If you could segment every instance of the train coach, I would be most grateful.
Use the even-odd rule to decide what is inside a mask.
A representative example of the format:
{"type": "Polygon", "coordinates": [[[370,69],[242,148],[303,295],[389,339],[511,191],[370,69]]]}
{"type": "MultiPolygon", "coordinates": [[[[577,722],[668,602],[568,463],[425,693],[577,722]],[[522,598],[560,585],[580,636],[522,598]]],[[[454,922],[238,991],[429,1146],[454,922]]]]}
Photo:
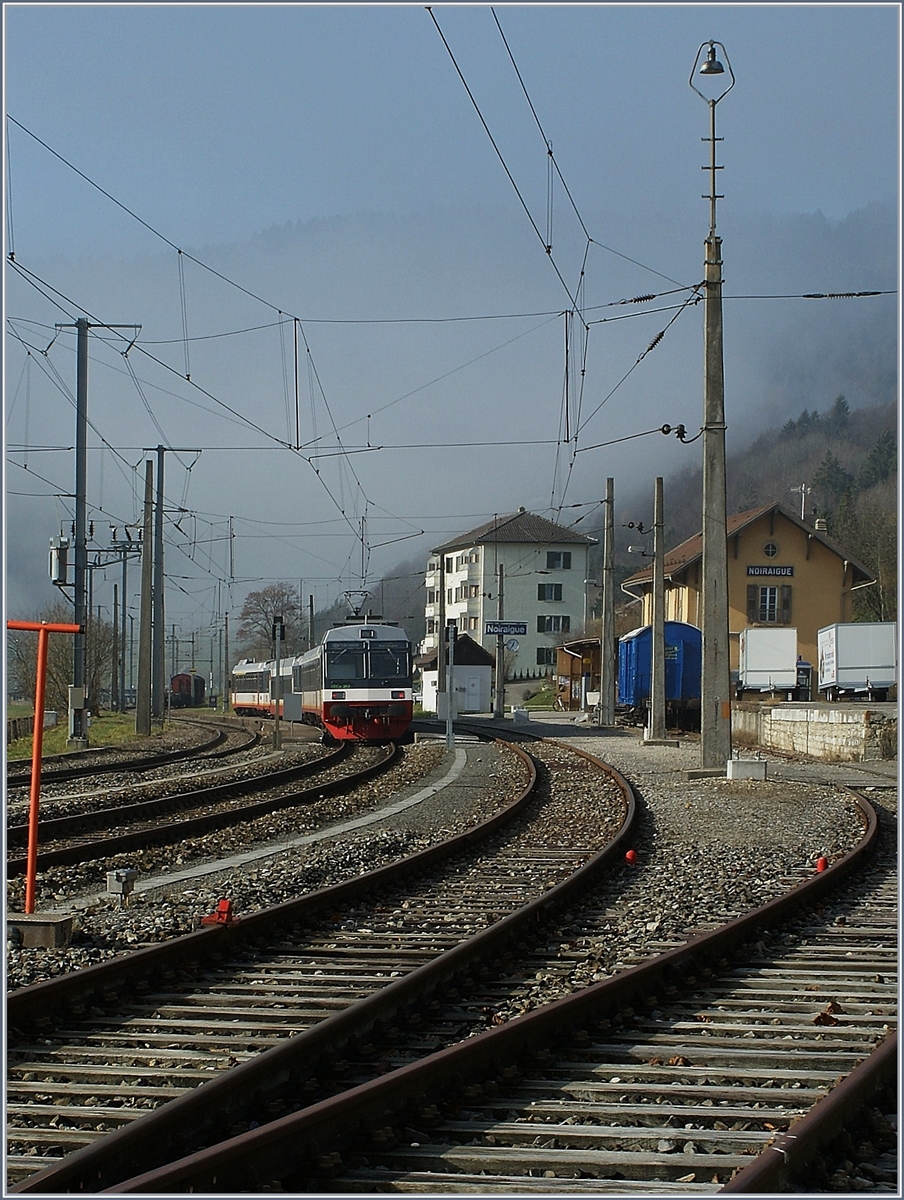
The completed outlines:
{"type": "Polygon", "coordinates": [[[274,708],[271,683],[275,664],[271,662],[257,662],[250,660],[242,660],[233,669],[230,699],[232,710],[236,715],[245,716],[261,715],[268,716],[273,714],[274,708]]]}
{"type": "Polygon", "coordinates": [[[197,707],[204,705],[205,689],[206,691],[204,677],[193,672],[183,672],[172,676],[170,687],[170,708],[197,707]]]}
{"type": "MultiPolygon", "coordinates": [[[[406,735],[412,718],[412,654],[408,634],[394,626],[364,623],[337,627],[327,632],[319,646],[302,654],[279,661],[281,718],[315,725],[322,728],[324,740],[399,741],[406,735]]],[[[275,662],[253,663],[245,660],[233,670],[232,708],[238,715],[275,714],[275,662]]]]}

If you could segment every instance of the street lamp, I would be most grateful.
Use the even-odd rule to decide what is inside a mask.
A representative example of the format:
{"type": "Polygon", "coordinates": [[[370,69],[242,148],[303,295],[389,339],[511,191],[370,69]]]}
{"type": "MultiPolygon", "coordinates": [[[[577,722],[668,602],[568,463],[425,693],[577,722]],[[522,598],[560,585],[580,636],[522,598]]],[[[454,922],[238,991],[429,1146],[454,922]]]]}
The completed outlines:
{"type": "Polygon", "coordinates": [[[703,439],[702,601],[701,766],[725,769],[731,754],[730,677],[728,621],[727,538],[724,394],[721,294],[721,241],[716,232],[716,172],[721,169],[716,160],[716,106],[736,83],[725,48],[721,42],[711,41],[700,44],[689,79],[690,88],[709,104],[710,115],[710,156],[709,169],[710,230],[705,242],[704,297],[704,414],[703,439]],[[707,53],[698,74],[718,80],[716,94],[708,97],[693,83],[704,49],[707,53]],[[726,67],[716,54],[719,47],[726,67]]]}

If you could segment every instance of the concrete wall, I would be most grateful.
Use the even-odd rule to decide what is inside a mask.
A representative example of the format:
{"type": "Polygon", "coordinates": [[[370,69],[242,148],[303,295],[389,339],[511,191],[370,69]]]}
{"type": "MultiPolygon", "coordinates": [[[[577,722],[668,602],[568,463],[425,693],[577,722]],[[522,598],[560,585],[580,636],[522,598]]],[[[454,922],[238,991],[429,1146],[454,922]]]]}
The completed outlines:
{"type": "Polygon", "coordinates": [[[746,746],[802,755],[825,761],[865,761],[883,759],[894,760],[897,756],[897,706],[893,704],[862,705],[856,704],[795,703],[765,704],[737,702],[732,705],[732,740],[736,747],[746,746]]]}

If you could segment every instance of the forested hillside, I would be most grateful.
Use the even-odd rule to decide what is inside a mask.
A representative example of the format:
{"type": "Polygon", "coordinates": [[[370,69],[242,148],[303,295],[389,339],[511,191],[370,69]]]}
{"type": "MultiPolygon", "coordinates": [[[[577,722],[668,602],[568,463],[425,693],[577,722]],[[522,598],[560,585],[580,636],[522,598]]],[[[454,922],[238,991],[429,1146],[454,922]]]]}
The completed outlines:
{"type": "MultiPolygon", "coordinates": [[[[852,409],[840,395],[822,411],[806,409],[779,428],[765,432],[743,450],[729,451],[727,463],[727,509],[730,514],[777,502],[800,515],[803,491],[804,519],[811,524],[818,516],[826,519],[828,535],[878,577],[878,584],[855,593],[855,620],[895,620],[896,611],[897,537],[897,446],[895,405],[852,409]]],[[[424,636],[424,558],[404,561],[374,589],[375,610],[405,626],[414,642],[424,636]]],[[[698,464],[664,480],[665,546],[671,548],[701,530],[702,474],[698,464]]],[[[638,499],[616,497],[617,512],[631,511],[635,520],[652,523],[653,478],[638,499]]],[[[627,554],[627,542],[640,540],[619,528],[616,532],[616,578],[618,583],[638,569],[642,561],[627,554]]],[[[599,546],[591,553],[591,574],[598,579],[602,552],[599,546]]],[[[586,529],[602,543],[602,528],[586,529]]]]}

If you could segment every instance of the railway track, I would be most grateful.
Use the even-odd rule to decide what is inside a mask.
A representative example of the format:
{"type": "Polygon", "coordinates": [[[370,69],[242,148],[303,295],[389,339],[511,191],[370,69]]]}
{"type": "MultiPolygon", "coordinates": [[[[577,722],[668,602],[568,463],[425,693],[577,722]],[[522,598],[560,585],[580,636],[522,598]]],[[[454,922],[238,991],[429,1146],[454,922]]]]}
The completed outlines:
{"type": "MultiPolygon", "coordinates": [[[[311,760],[203,788],[109,809],[42,822],[42,848],[37,857],[38,870],[80,863],[194,837],[342,792],[386,770],[398,760],[399,748],[394,744],[378,747],[356,747],[342,746],[330,753],[311,760]],[[333,773],[303,789],[295,788],[296,781],[311,774],[333,773]],[[239,804],[238,798],[250,791],[259,795],[263,790],[271,794],[239,804]],[[80,835],[97,828],[105,830],[103,836],[94,839],[80,835]],[[161,819],[177,810],[183,813],[177,820],[161,819]]],[[[25,872],[26,856],[7,858],[7,878],[13,878],[25,872]]]]}
{"type": "Polygon", "coordinates": [[[329,1057],[334,1047],[329,1038],[360,1027],[369,1003],[373,1021],[389,1019],[424,988],[435,988],[474,954],[489,953],[505,922],[529,921],[533,906],[541,907],[599,863],[630,808],[619,779],[593,763],[603,781],[574,813],[574,791],[536,796],[534,769],[520,799],[482,826],[400,863],[224,927],[208,930],[11,994],[8,999],[9,1049],[10,1182],[24,1179],[17,1191],[97,1186],[133,1171],[136,1163],[179,1152],[187,1136],[222,1136],[223,1112],[240,1114],[261,1090],[277,1097],[289,1074],[307,1076],[319,1036],[329,1057]],[[80,1147],[76,1154],[28,1179],[24,1177],[80,1147]],[[537,843],[537,820],[545,834],[546,849],[537,843]]]}
{"type": "MultiPolygon", "coordinates": [[[[149,752],[146,746],[134,751],[122,746],[113,746],[84,751],[71,755],[50,756],[42,761],[41,776],[42,784],[62,782],[115,772],[146,772],[193,756],[236,753],[255,745],[260,739],[259,733],[242,729],[232,724],[217,725],[209,721],[192,721],[181,717],[178,723],[202,729],[204,736],[193,744],[177,746],[164,751],[156,750],[149,752]]],[[[31,779],[31,761],[7,763],[7,784],[9,788],[28,787],[31,779]]]]}
{"type": "Polygon", "coordinates": [[[380,1078],[365,1056],[345,1065],[346,1089],[308,1104],[274,1120],[262,1104],[255,1117],[260,1127],[106,1190],[120,1192],[214,1191],[368,1192],[666,1194],[777,1190],[805,1182],[814,1158],[883,1080],[893,1079],[896,1064],[897,938],[896,838],[892,829],[880,836],[876,816],[864,802],[868,830],[858,848],[759,910],[554,1003],[431,1054],[382,1063],[380,1078]]]}

